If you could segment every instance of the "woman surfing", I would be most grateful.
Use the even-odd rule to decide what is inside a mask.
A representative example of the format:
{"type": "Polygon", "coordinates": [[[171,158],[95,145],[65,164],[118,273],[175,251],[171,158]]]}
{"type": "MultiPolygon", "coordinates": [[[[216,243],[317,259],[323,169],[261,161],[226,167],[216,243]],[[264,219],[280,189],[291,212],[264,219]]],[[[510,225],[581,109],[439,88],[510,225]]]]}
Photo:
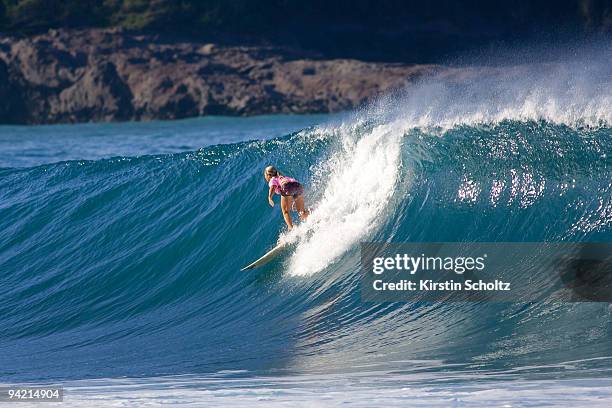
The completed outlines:
{"type": "Polygon", "coordinates": [[[309,211],[305,207],[304,199],[303,195],[304,191],[303,185],[293,178],[282,175],[274,166],[269,166],[264,169],[264,177],[269,186],[268,201],[273,208],[275,204],[273,198],[274,194],[281,195],[281,208],[283,216],[289,230],[293,229],[293,224],[290,212],[294,205],[297,209],[298,214],[301,220],[305,221],[309,215],[309,211]]]}

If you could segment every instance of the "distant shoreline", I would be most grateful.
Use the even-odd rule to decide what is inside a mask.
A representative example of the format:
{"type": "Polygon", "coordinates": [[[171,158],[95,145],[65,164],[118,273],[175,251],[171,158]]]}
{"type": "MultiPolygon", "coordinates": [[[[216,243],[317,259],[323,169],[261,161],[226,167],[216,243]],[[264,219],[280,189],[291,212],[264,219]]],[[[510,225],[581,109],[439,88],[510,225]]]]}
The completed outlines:
{"type": "Polygon", "coordinates": [[[171,41],[155,35],[148,35],[114,29],[87,29],[83,30],[51,30],[44,34],[24,38],[0,36],[0,97],[3,101],[0,111],[0,124],[40,124],[174,119],[214,115],[243,116],[284,113],[330,113],[352,109],[392,89],[404,87],[424,76],[446,69],[438,65],[366,62],[353,59],[321,59],[298,50],[278,47],[252,46],[222,46],[210,43],[171,41]]]}

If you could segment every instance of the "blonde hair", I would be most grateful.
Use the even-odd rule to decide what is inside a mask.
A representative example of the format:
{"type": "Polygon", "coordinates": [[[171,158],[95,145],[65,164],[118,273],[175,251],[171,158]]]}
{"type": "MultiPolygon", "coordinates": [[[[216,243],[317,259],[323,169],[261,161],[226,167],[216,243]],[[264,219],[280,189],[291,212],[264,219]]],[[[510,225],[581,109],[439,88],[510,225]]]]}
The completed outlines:
{"type": "Polygon", "coordinates": [[[264,176],[276,177],[281,175],[281,174],[275,167],[270,165],[271,166],[267,166],[264,170],[264,176]]]}

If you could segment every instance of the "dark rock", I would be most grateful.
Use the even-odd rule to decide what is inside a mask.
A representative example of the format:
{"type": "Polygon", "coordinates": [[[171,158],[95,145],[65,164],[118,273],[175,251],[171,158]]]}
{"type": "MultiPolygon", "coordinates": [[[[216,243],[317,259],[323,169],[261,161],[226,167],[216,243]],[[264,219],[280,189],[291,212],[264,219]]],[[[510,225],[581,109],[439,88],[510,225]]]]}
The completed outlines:
{"type": "Polygon", "coordinates": [[[18,76],[14,74],[7,63],[0,59],[0,102],[0,123],[13,124],[27,123],[29,119],[28,113],[29,109],[26,103],[29,93],[20,85],[24,82],[18,76]]]}
{"type": "Polygon", "coordinates": [[[0,59],[0,99],[3,103],[0,103],[0,122],[5,123],[16,123],[16,108],[21,106],[22,102],[19,97],[19,92],[16,92],[14,84],[10,82],[8,68],[5,62],[0,59]]]}
{"type": "Polygon", "coordinates": [[[90,29],[86,30],[53,30],[45,34],[23,39],[0,36],[0,95],[6,103],[0,108],[0,123],[42,123],[157,119],[170,119],[204,115],[249,115],[275,113],[319,113],[349,109],[392,89],[406,85],[424,75],[443,68],[439,66],[379,63],[369,63],[350,59],[322,60],[296,50],[266,47],[224,46],[209,43],[166,41],[162,37],[117,30],[90,29]]]}
{"type": "Polygon", "coordinates": [[[67,121],[72,122],[93,121],[126,120],[132,118],[132,107],[131,102],[132,96],[130,90],[118,75],[113,63],[106,61],[94,61],[87,69],[80,79],[60,93],[58,102],[51,111],[51,116],[57,121],[67,121]]]}

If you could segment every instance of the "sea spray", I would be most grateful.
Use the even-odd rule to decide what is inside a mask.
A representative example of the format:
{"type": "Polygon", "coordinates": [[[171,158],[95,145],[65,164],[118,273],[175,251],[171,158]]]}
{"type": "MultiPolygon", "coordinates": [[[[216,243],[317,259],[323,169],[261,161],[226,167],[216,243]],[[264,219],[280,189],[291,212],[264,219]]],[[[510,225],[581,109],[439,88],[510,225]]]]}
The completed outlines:
{"type": "Polygon", "coordinates": [[[357,140],[353,140],[350,134],[344,135],[341,151],[334,153],[327,163],[327,168],[322,175],[325,185],[322,197],[314,207],[312,215],[301,229],[297,248],[291,259],[290,275],[306,275],[320,270],[355,244],[374,227],[378,217],[383,213],[393,193],[401,167],[400,150],[403,132],[393,124],[376,126],[367,134],[357,140]]]}
{"type": "MultiPolygon", "coordinates": [[[[587,64],[577,63],[572,65],[552,64],[521,65],[499,69],[475,70],[459,81],[454,77],[433,76],[404,91],[399,90],[358,112],[349,120],[335,127],[328,125],[309,133],[314,138],[320,138],[322,134],[335,139],[336,150],[325,161],[314,166],[310,182],[315,189],[322,189],[322,194],[310,193],[309,198],[316,198],[316,202],[312,204],[314,211],[308,222],[291,233],[281,237],[281,241],[298,242],[298,246],[290,261],[289,271],[290,275],[307,275],[320,271],[361,240],[366,240],[381,221],[377,218],[386,210],[394,195],[406,195],[409,190],[409,167],[402,170],[401,144],[404,137],[412,137],[414,129],[421,129],[427,133],[444,136],[448,130],[462,126],[476,126],[499,123],[505,120],[528,121],[546,121],[576,127],[586,126],[591,128],[606,127],[612,120],[612,68],[600,57],[587,64]]],[[[466,177],[458,192],[459,200],[473,200],[480,193],[478,183],[466,177]]],[[[497,199],[501,185],[497,184],[490,193],[492,202],[497,199]]],[[[541,189],[544,185],[520,188],[541,189]]],[[[525,183],[534,183],[528,174],[525,183]]]]}

